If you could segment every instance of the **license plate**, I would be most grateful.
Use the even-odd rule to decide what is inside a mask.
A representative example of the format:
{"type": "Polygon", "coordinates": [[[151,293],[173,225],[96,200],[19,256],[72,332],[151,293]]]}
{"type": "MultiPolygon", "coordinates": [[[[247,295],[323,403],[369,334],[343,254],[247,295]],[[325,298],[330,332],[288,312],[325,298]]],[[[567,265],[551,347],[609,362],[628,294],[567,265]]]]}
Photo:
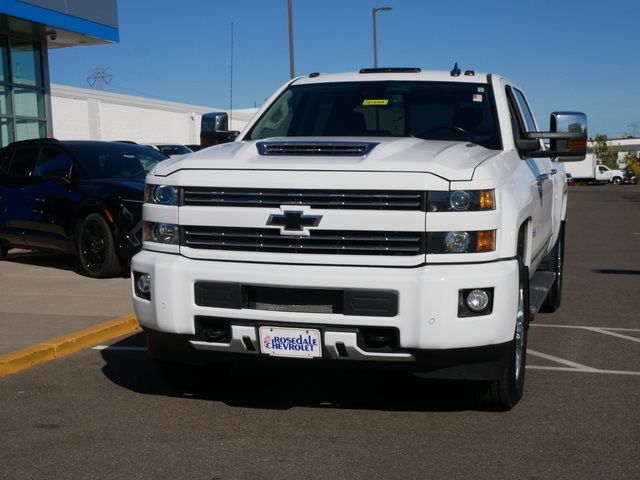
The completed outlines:
{"type": "Polygon", "coordinates": [[[322,352],[320,331],[316,329],[308,329],[281,327],[268,327],[264,326],[259,328],[260,342],[261,353],[273,356],[304,358],[317,358],[322,356],[322,352]]]}

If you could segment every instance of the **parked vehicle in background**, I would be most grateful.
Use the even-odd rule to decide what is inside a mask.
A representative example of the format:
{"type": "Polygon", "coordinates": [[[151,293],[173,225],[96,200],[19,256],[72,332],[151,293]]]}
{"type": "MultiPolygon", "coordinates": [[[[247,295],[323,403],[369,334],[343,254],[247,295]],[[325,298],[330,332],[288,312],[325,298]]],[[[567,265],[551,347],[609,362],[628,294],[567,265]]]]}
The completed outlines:
{"type": "Polygon", "coordinates": [[[624,173],[623,182],[625,184],[632,184],[634,185],[638,183],[637,176],[633,170],[631,169],[625,169],[624,173]]]}
{"type": "Polygon", "coordinates": [[[13,143],[0,150],[0,239],[1,257],[5,256],[11,247],[78,255],[83,273],[92,277],[107,277],[119,274],[125,270],[132,255],[141,248],[142,232],[141,218],[145,174],[168,156],[145,146],[116,142],[86,141],[59,141],[51,139],[40,139],[13,143]]]}
{"type": "Polygon", "coordinates": [[[203,148],[205,148],[201,145],[193,144],[191,144],[184,145],[194,152],[201,150],[203,148]]]}
{"type": "Polygon", "coordinates": [[[179,388],[201,367],[238,360],[276,363],[282,360],[375,368],[404,368],[423,377],[473,380],[473,387],[491,409],[508,410],[520,400],[524,387],[528,325],[538,310],[555,311],[561,304],[567,191],[567,178],[558,158],[582,160],[586,152],[586,115],[576,112],[553,112],[549,132],[539,132],[522,89],[501,76],[470,71],[432,72],[414,68],[388,68],[333,75],[316,74],[291,80],[272,96],[236,142],[159,164],[146,178],[143,249],[131,260],[134,309],[147,338],[149,352],[166,380],[179,388]],[[541,149],[542,139],[549,139],[549,149],[541,149]]]}
{"type": "Polygon", "coordinates": [[[194,152],[191,149],[184,145],[177,144],[163,143],[157,143],[155,144],[144,144],[147,146],[159,151],[164,154],[168,156],[173,156],[186,154],[194,152]]]}
{"type": "Polygon", "coordinates": [[[596,154],[588,153],[583,161],[575,162],[563,162],[565,171],[570,174],[573,182],[613,183],[618,185],[624,182],[624,173],[622,170],[612,169],[605,165],[598,164],[596,154]]]}

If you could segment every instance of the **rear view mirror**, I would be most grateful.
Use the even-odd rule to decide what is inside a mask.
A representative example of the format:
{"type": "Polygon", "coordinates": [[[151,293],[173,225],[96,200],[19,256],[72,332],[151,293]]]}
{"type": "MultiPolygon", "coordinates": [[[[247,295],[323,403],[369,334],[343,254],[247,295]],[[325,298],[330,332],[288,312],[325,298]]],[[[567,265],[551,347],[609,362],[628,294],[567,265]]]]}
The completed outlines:
{"type": "Polygon", "coordinates": [[[528,153],[533,157],[553,157],[553,161],[579,161],[584,160],[587,152],[587,122],[585,113],[575,112],[553,112],[550,117],[550,132],[529,132],[525,133],[524,138],[530,140],[549,139],[549,149],[528,153]]]}

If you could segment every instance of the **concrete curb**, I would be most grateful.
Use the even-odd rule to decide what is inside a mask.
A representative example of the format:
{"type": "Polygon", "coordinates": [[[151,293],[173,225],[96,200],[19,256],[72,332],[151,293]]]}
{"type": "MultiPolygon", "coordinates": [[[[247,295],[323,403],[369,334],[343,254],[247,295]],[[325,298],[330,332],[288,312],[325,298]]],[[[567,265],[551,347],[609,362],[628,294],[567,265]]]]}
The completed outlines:
{"type": "Polygon", "coordinates": [[[0,377],[12,374],[51,360],[73,353],[107,340],[140,330],[138,322],[135,316],[128,316],[107,321],[94,326],[36,344],[14,352],[0,355],[0,377]]]}

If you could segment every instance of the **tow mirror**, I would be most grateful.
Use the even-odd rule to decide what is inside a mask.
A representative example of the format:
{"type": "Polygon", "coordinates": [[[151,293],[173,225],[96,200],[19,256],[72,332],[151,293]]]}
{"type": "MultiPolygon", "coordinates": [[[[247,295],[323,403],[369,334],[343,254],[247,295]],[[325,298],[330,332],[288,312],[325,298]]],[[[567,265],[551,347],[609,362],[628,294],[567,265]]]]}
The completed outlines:
{"type": "Polygon", "coordinates": [[[210,146],[233,141],[236,139],[240,132],[239,131],[229,130],[228,123],[229,125],[228,114],[225,112],[211,112],[202,115],[201,124],[201,145],[206,146],[210,146]]]}
{"type": "Polygon", "coordinates": [[[530,140],[549,140],[549,149],[545,150],[540,150],[527,152],[527,155],[533,157],[552,157],[554,161],[579,161],[584,160],[587,152],[587,121],[585,113],[575,112],[553,112],[550,117],[550,132],[528,132],[524,134],[525,141],[530,140]]]}

